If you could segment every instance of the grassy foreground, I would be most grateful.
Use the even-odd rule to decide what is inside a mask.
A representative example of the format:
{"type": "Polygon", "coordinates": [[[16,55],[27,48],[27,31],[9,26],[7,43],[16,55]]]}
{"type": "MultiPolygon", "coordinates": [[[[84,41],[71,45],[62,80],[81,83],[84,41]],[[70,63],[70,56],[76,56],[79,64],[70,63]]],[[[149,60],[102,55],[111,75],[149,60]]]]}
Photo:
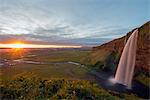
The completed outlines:
{"type": "Polygon", "coordinates": [[[0,97],[2,100],[5,99],[13,99],[26,100],[30,99],[37,100],[46,100],[44,99],[55,100],[61,99],[70,100],[116,100],[123,99],[136,100],[140,98],[138,98],[131,94],[132,95],[125,94],[115,93],[111,91],[107,91],[97,86],[99,85],[92,83],[88,82],[90,81],[80,80],[69,80],[59,79],[47,80],[43,80],[39,78],[31,77],[33,78],[24,77],[20,76],[22,77],[17,77],[10,80],[5,81],[1,81],[0,86],[1,93],[0,97]]]}

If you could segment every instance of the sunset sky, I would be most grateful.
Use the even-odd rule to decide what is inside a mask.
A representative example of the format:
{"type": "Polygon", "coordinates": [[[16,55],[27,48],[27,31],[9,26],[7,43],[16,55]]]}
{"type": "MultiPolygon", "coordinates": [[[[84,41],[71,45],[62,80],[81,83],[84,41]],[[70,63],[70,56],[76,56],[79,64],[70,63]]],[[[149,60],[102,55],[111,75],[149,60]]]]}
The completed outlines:
{"type": "Polygon", "coordinates": [[[146,22],[150,20],[148,9],[150,13],[150,4],[149,0],[0,0],[0,42],[8,41],[12,40],[36,42],[42,42],[63,44],[77,44],[84,45],[99,44],[119,37],[124,35],[133,28],[138,27],[146,22]]]}

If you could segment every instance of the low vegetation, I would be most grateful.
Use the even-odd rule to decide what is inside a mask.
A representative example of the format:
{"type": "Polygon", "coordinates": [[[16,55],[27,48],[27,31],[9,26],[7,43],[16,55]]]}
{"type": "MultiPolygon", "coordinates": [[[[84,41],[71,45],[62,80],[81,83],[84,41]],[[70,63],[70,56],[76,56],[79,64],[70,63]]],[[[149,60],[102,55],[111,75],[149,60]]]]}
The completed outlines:
{"type": "Polygon", "coordinates": [[[115,72],[116,68],[117,65],[120,57],[119,53],[118,53],[114,51],[112,52],[106,57],[104,58],[106,59],[98,61],[93,65],[92,66],[93,68],[97,70],[110,71],[115,72]]]}
{"type": "MultiPolygon", "coordinates": [[[[14,99],[25,100],[32,99],[43,100],[47,99],[52,100],[64,99],[69,100],[73,99],[74,100],[114,100],[118,99],[134,100],[138,100],[139,98],[133,94],[125,94],[112,91],[103,89],[96,84],[94,83],[90,83],[95,81],[95,79],[91,74],[90,76],[89,71],[94,69],[97,70],[101,70],[108,71],[106,70],[114,71],[119,57],[118,53],[114,52],[113,52],[108,55],[107,55],[106,59],[102,61],[97,61],[93,66],[91,63],[90,55],[90,51],[82,51],[75,50],[71,51],[49,51],[42,53],[38,53],[34,52],[34,56],[24,56],[24,59],[30,61],[34,61],[45,62],[48,64],[36,64],[18,63],[18,64],[7,67],[1,67],[0,70],[1,77],[0,84],[0,99],[6,99],[4,100],[10,99],[10,100],[14,99]],[[80,63],[81,65],[76,65],[65,63],[62,62],[69,62],[67,61],[71,61],[80,63]],[[82,64],[86,66],[87,66],[86,68],[82,67],[82,64]],[[89,67],[88,71],[87,68],[88,67],[89,67]]],[[[148,80],[147,76],[139,76],[135,78],[144,84],[148,86],[148,80]]],[[[4,55],[5,59],[7,59],[6,55],[5,57],[4,55]]],[[[16,58],[19,59],[21,58],[16,58]]]]}
{"type": "Polygon", "coordinates": [[[47,80],[43,80],[39,78],[31,77],[30,78],[20,76],[22,77],[17,77],[13,79],[5,81],[1,81],[0,86],[1,94],[0,96],[1,100],[6,99],[17,99],[22,100],[34,99],[41,100],[45,99],[56,100],[60,99],[73,100],[113,100],[126,98],[127,99],[130,99],[125,97],[129,97],[132,99],[138,99],[137,97],[132,94],[131,95],[125,94],[115,93],[111,91],[107,91],[97,86],[99,85],[92,83],[88,82],[90,81],[80,80],[69,80],[59,79],[47,80]]]}
{"type": "MultiPolygon", "coordinates": [[[[36,76],[40,77],[44,79],[60,78],[67,79],[92,79],[88,73],[88,71],[84,68],[79,65],[72,64],[66,62],[70,62],[70,61],[84,64],[87,62],[80,59],[82,59],[90,54],[90,51],[88,50],[49,50],[41,51],[43,50],[28,51],[28,50],[26,51],[22,51],[24,55],[23,58],[22,57],[21,55],[17,57],[19,58],[14,58],[11,60],[22,59],[28,61],[34,61],[43,63],[45,64],[39,64],[23,63],[19,63],[9,66],[9,65],[5,67],[0,67],[1,72],[0,70],[1,78],[3,80],[7,80],[12,78],[13,77],[23,75],[27,75],[27,74],[31,75],[32,72],[32,76],[36,76]]],[[[12,55],[10,53],[2,52],[3,58],[1,59],[10,59],[10,58],[12,55]]]]}
{"type": "Polygon", "coordinates": [[[80,63],[81,62],[81,58],[82,59],[90,54],[90,51],[88,50],[82,50],[84,51],[80,50],[61,50],[63,51],[57,50],[59,51],[47,51],[48,53],[39,54],[35,54],[37,55],[33,57],[27,57],[24,59],[28,60],[37,61],[41,62],[39,61],[44,62],[65,62],[69,61],[76,62],[80,63]]]}
{"type": "Polygon", "coordinates": [[[141,73],[142,74],[137,75],[135,79],[137,80],[146,86],[149,87],[150,83],[150,77],[146,75],[141,73]]]}

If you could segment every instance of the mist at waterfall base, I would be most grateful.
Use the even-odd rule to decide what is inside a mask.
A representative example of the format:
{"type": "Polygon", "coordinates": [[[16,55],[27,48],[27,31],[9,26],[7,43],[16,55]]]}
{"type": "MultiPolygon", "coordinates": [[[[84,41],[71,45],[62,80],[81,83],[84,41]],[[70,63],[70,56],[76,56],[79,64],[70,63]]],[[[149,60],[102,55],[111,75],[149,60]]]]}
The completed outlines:
{"type": "Polygon", "coordinates": [[[128,88],[126,89],[132,89],[132,81],[134,73],[135,66],[136,56],[137,41],[138,33],[138,29],[136,29],[131,35],[127,41],[127,43],[126,43],[121,56],[117,69],[115,76],[116,77],[112,77],[108,80],[113,84],[114,84],[118,83],[124,85],[126,87],[128,88]]]}

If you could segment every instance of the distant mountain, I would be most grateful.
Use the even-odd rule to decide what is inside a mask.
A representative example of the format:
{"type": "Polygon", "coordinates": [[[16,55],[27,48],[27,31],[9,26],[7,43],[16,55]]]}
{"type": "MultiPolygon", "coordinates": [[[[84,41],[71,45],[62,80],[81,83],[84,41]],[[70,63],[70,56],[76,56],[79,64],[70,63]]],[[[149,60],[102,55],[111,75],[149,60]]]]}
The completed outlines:
{"type": "MultiPolygon", "coordinates": [[[[109,61],[114,62],[110,64],[110,66],[115,63],[116,63],[115,67],[118,63],[119,59],[122,52],[125,44],[128,39],[132,33],[135,29],[133,29],[133,30],[127,33],[128,34],[120,38],[113,40],[109,42],[96,47],[93,47],[92,52],[91,58],[92,64],[96,64],[98,62],[104,62],[104,64],[105,66],[105,62],[109,59],[107,58],[111,56],[110,55],[115,52],[115,55],[114,56],[118,56],[119,55],[118,59],[115,58],[115,59],[112,59],[109,61]],[[118,61],[114,61],[117,60],[118,60],[118,61]]],[[[146,23],[140,27],[138,27],[139,32],[138,37],[137,50],[136,57],[137,55],[136,60],[136,70],[150,71],[150,21],[146,23]]]]}

